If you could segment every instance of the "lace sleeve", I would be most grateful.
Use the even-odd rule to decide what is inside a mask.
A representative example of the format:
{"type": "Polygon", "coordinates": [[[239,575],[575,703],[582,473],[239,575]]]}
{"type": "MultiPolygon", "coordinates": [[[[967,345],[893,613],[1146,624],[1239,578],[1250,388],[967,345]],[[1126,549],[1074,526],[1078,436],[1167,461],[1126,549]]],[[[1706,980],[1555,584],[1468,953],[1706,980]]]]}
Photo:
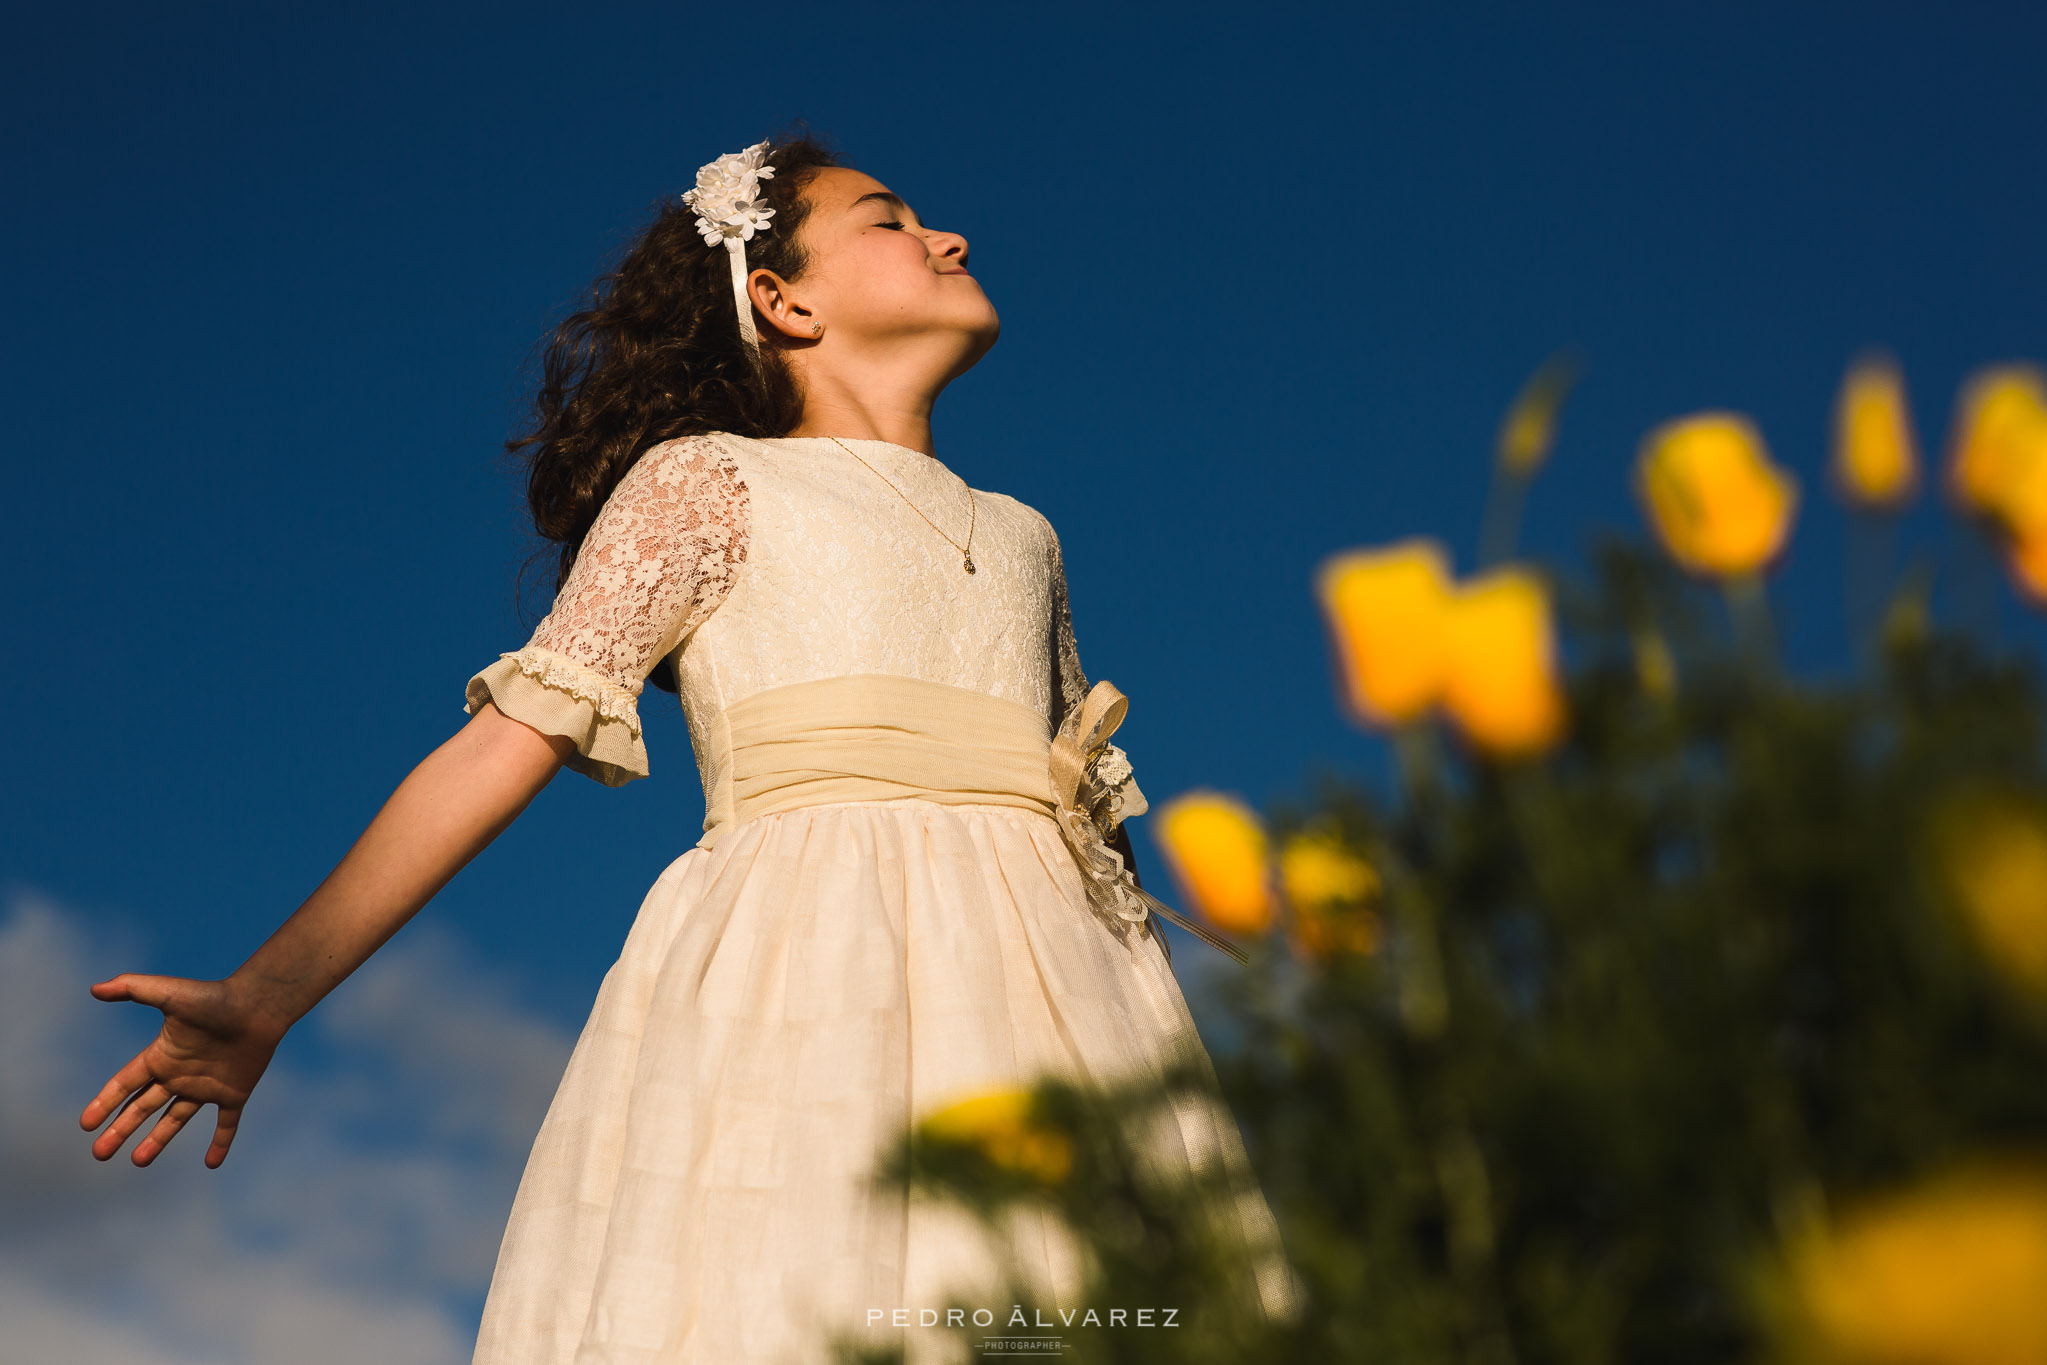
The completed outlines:
{"type": "Polygon", "coordinates": [[[1089,685],[1079,659],[1071,613],[1068,586],[1059,537],[1047,519],[1045,526],[1049,543],[1053,681],[1051,715],[1052,733],[1057,733],[1065,717],[1083,704],[1089,685]]]}
{"type": "MultiPolygon", "coordinates": [[[[1053,685],[1052,689],[1051,728],[1055,736],[1067,717],[1082,708],[1091,686],[1080,661],[1073,623],[1068,585],[1059,537],[1046,519],[1050,558],[1053,685]]],[[[1096,791],[1106,797],[1111,832],[1124,819],[1147,812],[1149,804],[1134,779],[1132,766],[1123,750],[1112,742],[1108,744],[1089,772],[1096,791]]]]}
{"type": "Polygon", "coordinates": [[[566,765],[610,787],[649,775],[637,703],[646,678],[725,598],[746,555],[747,488],[731,458],[713,439],[699,436],[664,443],[647,451],[624,476],[600,510],[551,609],[525,645],[474,675],[466,686],[465,710],[473,715],[486,701],[543,733],[571,738],[577,746],[566,765]]]}

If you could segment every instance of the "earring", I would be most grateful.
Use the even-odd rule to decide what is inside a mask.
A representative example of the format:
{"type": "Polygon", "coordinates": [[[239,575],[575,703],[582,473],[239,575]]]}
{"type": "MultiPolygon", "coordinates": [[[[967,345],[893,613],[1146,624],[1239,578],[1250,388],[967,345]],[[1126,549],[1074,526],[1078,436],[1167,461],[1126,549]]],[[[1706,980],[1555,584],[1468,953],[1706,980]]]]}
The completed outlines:
{"type": "Polygon", "coordinates": [[[811,330],[812,336],[820,336],[825,327],[822,322],[814,322],[811,330]]]}

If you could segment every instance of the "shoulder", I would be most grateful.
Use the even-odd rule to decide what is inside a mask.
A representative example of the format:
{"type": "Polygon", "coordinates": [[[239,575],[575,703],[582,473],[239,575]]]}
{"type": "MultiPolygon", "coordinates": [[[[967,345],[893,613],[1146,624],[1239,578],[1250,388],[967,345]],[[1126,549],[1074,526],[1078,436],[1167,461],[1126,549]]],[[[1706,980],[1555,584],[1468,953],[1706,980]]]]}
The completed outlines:
{"type": "Polygon", "coordinates": [[[1051,521],[1037,508],[1020,500],[1008,499],[1034,523],[1038,530],[1043,546],[1055,565],[1060,564],[1063,557],[1059,536],[1051,521]]]}
{"type": "Polygon", "coordinates": [[[678,437],[655,444],[644,451],[620,479],[610,500],[634,506],[671,506],[688,512],[719,506],[744,509],[747,487],[744,472],[732,449],[715,434],[678,437]]]}
{"type": "Polygon", "coordinates": [[[1033,505],[1006,493],[976,488],[973,495],[984,503],[1010,510],[1012,516],[1024,524],[1030,526],[1047,542],[1053,545],[1057,544],[1057,534],[1048,518],[1033,505]]]}
{"type": "Polygon", "coordinates": [[[624,473],[606,497],[587,536],[605,542],[641,542],[651,535],[661,543],[689,539],[692,543],[721,545],[735,559],[743,556],[750,513],[748,488],[738,465],[721,443],[710,437],[693,435],[662,441],[646,449],[624,473]]]}
{"type": "Polygon", "coordinates": [[[1012,525],[1022,528],[1026,544],[1033,544],[1045,557],[1049,568],[1061,568],[1061,552],[1058,534],[1049,519],[1035,506],[1006,493],[976,488],[972,491],[984,508],[991,512],[999,510],[1007,514],[1006,520],[1012,525]]]}
{"type": "Polygon", "coordinates": [[[670,487],[682,484],[739,480],[741,473],[731,437],[721,433],[705,433],[673,438],[653,445],[642,454],[625,476],[626,480],[652,481],[670,487]]]}

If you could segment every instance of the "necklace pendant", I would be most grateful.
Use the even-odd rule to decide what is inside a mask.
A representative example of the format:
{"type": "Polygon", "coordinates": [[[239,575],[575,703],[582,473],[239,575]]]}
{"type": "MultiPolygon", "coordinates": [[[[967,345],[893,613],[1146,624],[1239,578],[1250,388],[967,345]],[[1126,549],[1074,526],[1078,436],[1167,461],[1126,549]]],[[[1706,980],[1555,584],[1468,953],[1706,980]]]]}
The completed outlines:
{"type": "Polygon", "coordinates": [[[970,556],[964,559],[964,568],[967,573],[972,574],[976,572],[975,566],[970,556]]]}

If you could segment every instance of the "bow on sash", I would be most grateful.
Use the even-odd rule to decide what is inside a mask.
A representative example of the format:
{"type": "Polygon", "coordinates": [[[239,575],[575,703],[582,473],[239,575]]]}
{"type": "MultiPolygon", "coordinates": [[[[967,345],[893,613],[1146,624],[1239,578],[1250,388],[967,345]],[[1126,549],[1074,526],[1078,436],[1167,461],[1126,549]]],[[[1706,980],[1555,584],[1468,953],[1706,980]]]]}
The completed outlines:
{"type": "Polygon", "coordinates": [[[1066,715],[1051,744],[1050,764],[1056,819],[1080,867],[1090,903],[1099,910],[1135,925],[1153,911],[1240,962],[1249,960],[1246,951],[1210,929],[1183,916],[1137,886],[1119,852],[1107,846],[1106,837],[1115,824],[1107,811],[1095,812],[1107,804],[1098,791],[1093,770],[1128,710],[1128,698],[1108,680],[1095,683],[1080,707],[1066,715]]]}

